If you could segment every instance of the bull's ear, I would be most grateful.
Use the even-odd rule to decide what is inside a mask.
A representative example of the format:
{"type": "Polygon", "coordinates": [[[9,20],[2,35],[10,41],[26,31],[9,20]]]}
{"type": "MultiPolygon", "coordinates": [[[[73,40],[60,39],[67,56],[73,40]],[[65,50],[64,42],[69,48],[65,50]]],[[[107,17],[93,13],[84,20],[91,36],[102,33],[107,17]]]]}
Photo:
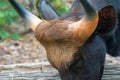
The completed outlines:
{"type": "Polygon", "coordinates": [[[48,1],[49,0],[40,0],[38,3],[38,9],[41,14],[42,17],[46,20],[51,20],[59,18],[59,14],[57,12],[48,1]]]}
{"type": "Polygon", "coordinates": [[[105,7],[99,11],[99,20],[98,27],[97,31],[101,33],[107,33],[111,31],[115,28],[116,19],[116,15],[114,7],[110,5],[109,5],[105,7]]]}

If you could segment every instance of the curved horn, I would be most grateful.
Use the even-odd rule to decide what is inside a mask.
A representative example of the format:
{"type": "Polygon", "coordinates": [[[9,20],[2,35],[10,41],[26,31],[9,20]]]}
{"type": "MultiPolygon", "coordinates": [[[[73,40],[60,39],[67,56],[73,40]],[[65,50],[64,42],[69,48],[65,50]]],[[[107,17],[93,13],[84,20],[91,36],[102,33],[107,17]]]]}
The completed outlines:
{"type": "Polygon", "coordinates": [[[46,20],[51,20],[59,18],[59,14],[57,12],[48,1],[49,0],[40,0],[38,3],[38,9],[41,14],[42,17],[46,20]]]}
{"type": "Polygon", "coordinates": [[[86,0],[79,0],[82,4],[84,8],[86,14],[85,15],[82,19],[74,23],[72,23],[69,25],[70,29],[72,32],[74,38],[75,38],[82,43],[83,43],[92,35],[96,28],[98,23],[98,14],[94,8],[91,4],[91,3],[86,0]]]}
{"type": "Polygon", "coordinates": [[[61,17],[61,19],[66,19],[70,20],[75,21],[79,20],[81,17],[82,16],[86,13],[83,12],[85,12],[82,5],[81,4],[79,0],[74,0],[74,1],[68,13],[61,17]]]}
{"type": "Polygon", "coordinates": [[[8,0],[14,8],[22,18],[26,21],[27,21],[27,22],[32,30],[34,31],[38,25],[39,24],[43,21],[41,20],[30,12],[23,7],[14,0],[8,0]]]}

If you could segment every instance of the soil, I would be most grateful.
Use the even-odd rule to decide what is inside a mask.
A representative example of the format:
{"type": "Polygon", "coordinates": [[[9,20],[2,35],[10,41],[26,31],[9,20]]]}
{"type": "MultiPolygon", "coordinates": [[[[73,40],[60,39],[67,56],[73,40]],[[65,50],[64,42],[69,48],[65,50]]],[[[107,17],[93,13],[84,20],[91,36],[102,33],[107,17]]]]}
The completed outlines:
{"type": "Polygon", "coordinates": [[[0,65],[16,64],[17,62],[17,64],[20,63],[31,63],[43,61],[46,61],[46,57],[44,56],[46,56],[44,48],[41,46],[39,42],[35,39],[33,34],[32,33],[25,36],[24,37],[19,39],[20,40],[16,40],[8,39],[4,41],[0,41],[0,65]]]}

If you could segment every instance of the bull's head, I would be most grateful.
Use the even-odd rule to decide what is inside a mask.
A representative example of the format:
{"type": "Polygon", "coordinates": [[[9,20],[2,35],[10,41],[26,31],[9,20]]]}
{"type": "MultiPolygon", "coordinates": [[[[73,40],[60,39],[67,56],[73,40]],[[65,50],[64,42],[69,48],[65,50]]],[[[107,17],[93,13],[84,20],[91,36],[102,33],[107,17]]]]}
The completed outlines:
{"type": "Polygon", "coordinates": [[[49,57],[48,57],[53,66],[55,66],[57,68],[62,67],[60,66],[64,63],[62,62],[67,63],[71,61],[74,54],[78,49],[78,47],[82,46],[92,34],[95,30],[97,26],[98,22],[98,15],[96,11],[90,3],[85,0],[80,0],[85,10],[86,14],[82,19],[75,22],[73,21],[63,20],[59,20],[43,21],[41,20],[37,17],[28,11],[17,3],[16,2],[15,0],[9,0],[9,1],[13,6],[22,18],[28,23],[30,27],[35,33],[36,38],[38,39],[45,48],[47,52],[49,57]],[[67,55],[68,52],[71,55],[68,57],[67,55]],[[54,61],[55,59],[56,63],[54,63],[54,61]],[[70,58],[71,59],[66,59],[68,58],[66,57],[70,58]],[[68,60],[70,61],[67,61],[68,60]]]}
{"type": "MultiPolygon", "coordinates": [[[[103,43],[101,39],[97,37],[96,38],[96,39],[90,41],[90,44],[85,44],[94,32],[97,26],[98,22],[98,14],[97,12],[91,4],[86,0],[79,0],[83,6],[84,8],[85,14],[81,19],[76,21],[60,19],[47,21],[43,21],[38,18],[21,6],[14,0],[9,0],[9,1],[13,6],[22,18],[28,23],[30,27],[34,32],[37,39],[45,48],[47,53],[47,56],[51,64],[60,72],[61,76],[66,76],[67,74],[69,78],[70,77],[70,79],[62,79],[65,80],[73,80],[74,77],[72,78],[69,75],[75,73],[80,72],[80,74],[79,75],[81,78],[85,77],[85,79],[83,80],[88,80],[86,74],[88,74],[90,71],[90,76],[88,77],[91,77],[98,80],[98,77],[100,80],[101,75],[104,63],[105,51],[103,47],[104,47],[104,43],[103,45],[100,43],[103,43]],[[80,71],[77,69],[81,66],[77,65],[78,66],[76,70],[77,70],[76,72],[73,72],[73,70],[69,71],[68,69],[72,68],[71,65],[72,64],[76,64],[76,63],[80,64],[85,67],[81,67],[85,70],[80,69],[82,68],[79,69],[80,71]],[[84,64],[80,63],[79,62],[77,57],[83,54],[77,53],[81,51],[80,50],[82,51],[82,53],[86,52],[87,56],[80,56],[85,59],[83,61],[84,64]],[[89,63],[89,60],[84,61],[86,58],[87,57],[91,57],[91,56],[95,56],[90,61],[89,63]],[[92,72],[90,68],[89,70],[89,66],[95,69],[96,73],[92,72]],[[96,63],[95,60],[97,55],[102,58],[100,58],[96,63]],[[97,43],[97,41],[100,42],[99,46],[95,47],[97,43]],[[92,50],[91,46],[97,48],[92,50]],[[88,51],[85,51],[87,48],[88,48],[88,51]],[[91,52],[87,52],[90,50],[91,50],[91,52]],[[69,73],[64,73],[66,71],[69,73]],[[85,45],[85,47],[84,47],[81,46],[85,45]],[[81,49],[80,49],[78,48],[82,47],[81,49]],[[83,77],[81,74],[83,73],[83,77]],[[96,54],[99,53],[100,51],[100,54],[96,54]],[[97,65],[101,64],[100,65],[100,66],[97,65]],[[83,72],[81,73],[80,70],[81,71],[83,72]],[[95,41],[95,45],[94,43],[95,41]],[[90,56],[88,56],[89,54],[90,56]]],[[[78,78],[75,80],[79,80],[79,77],[78,78]]],[[[77,75],[73,75],[76,77],[77,75]]]]}

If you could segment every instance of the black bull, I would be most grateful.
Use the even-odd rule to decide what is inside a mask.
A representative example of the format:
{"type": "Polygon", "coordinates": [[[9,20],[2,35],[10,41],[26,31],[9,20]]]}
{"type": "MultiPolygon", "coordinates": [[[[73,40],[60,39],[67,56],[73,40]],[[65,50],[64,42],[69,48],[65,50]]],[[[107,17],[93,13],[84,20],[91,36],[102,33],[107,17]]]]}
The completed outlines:
{"type": "MultiPolygon", "coordinates": [[[[36,23],[34,23],[34,21],[37,22],[39,19],[32,14],[28,11],[19,5],[16,1],[17,0],[8,0],[14,7],[19,14],[20,14],[22,18],[31,24],[30,27],[34,25],[33,24],[35,25],[38,27],[35,32],[36,37],[38,40],[42,37],[41,43],[45,46],[47,52],[48,49],[48,51],[47,55],[50,62],[59,72],[62,80],[101,80],[102,74],[103,74],[104,64],[106,49],[105,43],[103,41],[104,38],[106,40],[104,37],[112,37],[114,39],[111,34],[115,34],[114,29],[116,32],[115,25],[117,20],[116,19],[117,16],[116,16],[114,8],[111,6],[110,5],[102,8],[100,10],[96,8],[99,12],[100,22],[99,20],[98,28],[85,42],[82,46],[72,39],[68,36],[66,38],[66,34],[65,33],[65,37],[63,33],[67,32],[66,27],[67,27],[71,28],[71,26],[68,26],[68,21],[70,23],[69,24],[74,22],[75,25],[70,30],[75,32],[76,33],[75,38],[77,38],[78,43],[80,39],[84,39],[84,37],[86,33],[79,36],[79,29],[81,33],[87,30],[87,32],[91,31],[90,28],[96,27],[97,23],[96,22],[95,23],[93,18],[95,18],[95,21],[99,19],[98,18],[96,11],[89,2],[86,1],[88,0],[75,0],[74,4],[68,14],[64,16],[59,18],[60,19],[62,19],[59,21],[55,20],[57,21],[53,24],[51,20],[51,22],[47,21],[43,22],[39,25],[36,25],[36,23]],[[85,19],[85,22],[86,26],[82,27],[82,30],[81,29],[82,23],[80,27],[80,25],[73,21],[77,21],[80,18],[82,18],[78,16],[84,16],[82,15],[86,16],[80,20],[80,22],[85,19]],[[48,35],[47,37],[42,34],[39,33],[43,32],[48,35]],[[77,1],[81,1],[82,4],[81,4],[77,1]],[[66,21],[65,23],[64,19],[68,19],[66,21]],[[81,9],[76,11],[76,9],[79,9],[79,8],[81,9]],[[90,25],[86,25],[88,24],[86,23],[90,23],[90,25]],[[61,26],[61,22],[60,21],[62,21],[62,25],[61,26]],[[42,29],[43,27],[47,29],[42,29]],[[109,36],[104,36],[107,35],[110,34],[109,36]],[[109,24],[110,30],[108,27],[109,24]],[[83,11],[81,10],[85,10],[85,12],[83,11]],[[51,34],[52,32],[52,36],[50,36],[51,34]],[[76,28],[76,26],[77,26],[79,27],[76,28]],[[53,25],[52,26],[48,26],[51,25],[53,25]],[[74,27],[75,29],[75,31],[74,31],[74,27]],[[68,20],[73,20],[71,21],[68,20]],[[42,35],[41,37],[39,36],[42,35]],[[102,40],[101,37],[103,38],[102,40]],[[82,6],[83,4],[83,8],[82,6]],[[104,22],[104,26],[103,24],[104,22]]],[[[51,10],[55,11],[49,6],[47,7],[50,9],[49,13],[51,10]]],[[[44,8],[48,8],[44,5],[43,6],[44,8]]],[[[43,1],[47,1],[45,0],[40,0],[43,1]]],[[[54,17],[54,15],[51,16],[54,17]]],[[[67,34],[68,35],[70,34],[71,33],[67,34]]]]}
{"type": "MultiPolygon", "coordinates": [[[[99,33],[104,40],[105,43],[107,47],[107,53],[113,56],[120,56],[120,0],[89,0],[99,12],[99,19],[100,17],[99,23],[97,28],[96,33],[99,33]],[[110,7],[108,6],[112,5],[115,10],[115,12],[113,9],[112,11],[110,7]],[[107,9],[104,9],[105,8],[107,9]]],[[[80,0],[74,0],[73,4],[69,12],[65,15],[61,17],[59,17],[58,13],[53,8],[48,2],[47,0],[41,0],[38,5],[39,6],[40,12],[42,15],[44,19],[48,20],[55,19],[59,19],[57,18],[61,19],[74,20],[74,21],[78,20],[85,14],[84,11],[84,10],[80,2],[78,1],[80,0]],[[47,12],[44,11],[46,10],[47,12]]]]}

